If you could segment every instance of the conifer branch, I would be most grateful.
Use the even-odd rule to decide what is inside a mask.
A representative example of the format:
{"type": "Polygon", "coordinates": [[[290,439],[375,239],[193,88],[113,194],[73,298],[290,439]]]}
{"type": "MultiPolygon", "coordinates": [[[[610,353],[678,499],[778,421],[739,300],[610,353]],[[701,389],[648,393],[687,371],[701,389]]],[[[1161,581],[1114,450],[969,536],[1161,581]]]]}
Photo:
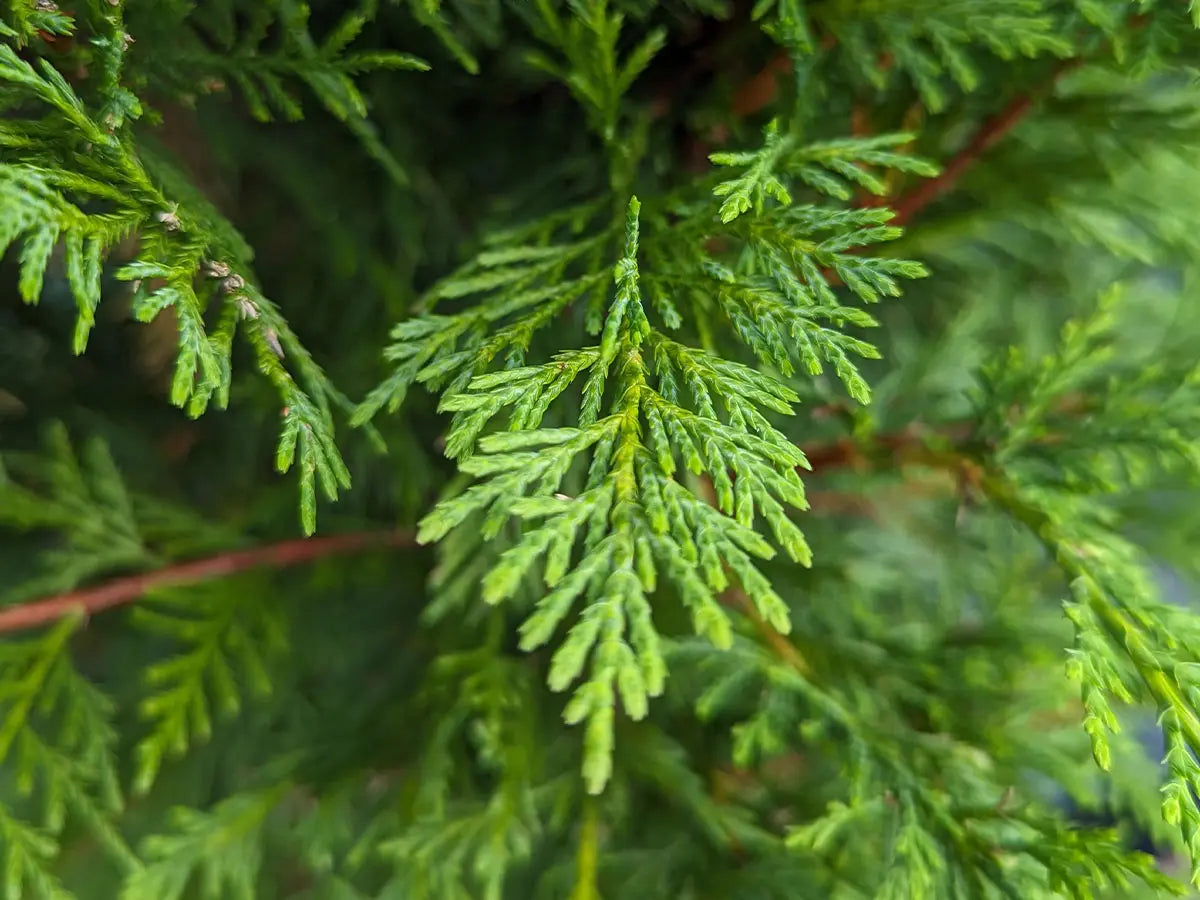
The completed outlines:
{"type": "Polygon", "coordinates": [[[148,592],[159,588],[220,578],[256,568],[281,568],[294,566],[326,557],[389,547],[413,546],[415,542],[412,533],[401,531],[367,531],[303,539],[292,539],[249,549],[225,552],[147,572],[115,579],[102,584],[17,605],[0,611],[0,634],[30,629],[55,621],[77,610],[82,610],[87,616],[137,600],[148,592]]]}
{"type": "MultiPolygon", "coordinates": [[[[954,189],[960,180],[990,149],[1003,140],[1034,110],[1039,100],[1049,94],[1063,76],[1085,63],[1084,57],[1074,56],[1059,61],[1046,82],[1013,98],[1002,110],[985,120],[958,153],[948,161],[937,177],[921,182],[911,191],[890,204],[895,214],[893,223],[899,226],[907,225],[929,205],[954,189]]],[[[1130,18],[1129,25],[1134,32],[1147,24],[1147,16],[1140,14],[1130,18]]]]}
{"type": "MultiPolygon", "coordinates": [[[[895,214],[891,224],[897,226],[907,225],[929,205],[953,190],[961,179],[990,149],[1003,140],[1034,110],[1039,100],[1050,91],[1062,76],[1083,64],[1084,57],[1073,56],[1060,60],[1045,83],[1017,95],[1001,110],[983,121],[972,136],[957,154],[948,161],[938,176],[921,182],[909,192],[890,204],[895,214]]],[[[778,90],[778,77],[792,71],[794,63],[787,51],[779,50],[758,73],[743,85],[735,95],[731,110],[739,117],[752,116],[775,101],[778,90]]],[[[1146,15],[1134,15],[1129,22],[1131,29],[1138,30],[1148,22],[1146,15]]],[[[821,44],[823,50],[832,49],[838,42],[832,35],[826,35],[821,44]]],[[[884,56],[884,68],[890,66],[890,57],[884,56]]],[[[875,205],[871,197],[862,205],[875,205]]]]}
{"type": "Polygon", "coordinates": [[[1050,79],[1040,88],[1019,94],[1001,110],[984,121],[959,152],[949,160],[937,176],[919,183],[913,190],[899,198],[891,204],[894,214],[893,223],[900,226],[908,224],[928,206],[955,188],[960,180],[989,150],[1008,136],[1034,109],[1039,99],[1051,89],[1063,75],[1082,64],[1083,59],[1076,57],[1064,61],[1056,67],[1050,79]]]}
{"type": "Polygon", "coordinates": [[[851,467],[873,461],[884,455],[898,460],[911,459],[918,455],[924,461],[928,461],[928,454],[923,453],[932,439],[955,446],[968,441],[972,433],[972,423],[962,422],[931,429],[922,429],[914,425],[898,431],[874,435],[863,441],[843,438],[828,442],[805,445],[802,449],[811,466],[810,473],[816,474],[826,470],[851,467]]]}
{"type": "Polygon", "coordinates": [[[1200,617],[1160,591],[1159,567],[1194,581],[1200,520],[1200,319],[1182,278],[1200,259],[1200,88],[1193,79],[1200,0],[569,0],[400,0],[311,5],[300,0],[0,1],[0,245],[11,247],[15,295],[43,308],[0,320],[0,530],[14,536],[0,551],[0,895],[146,900],[291,894],[636,900],[649,896],[899,898],[1176,896],[1184,890],[1131,840],[1187,852],[1200,883],[1200,617]],[[123,326],[101,330],[91,356],[68,368],[40,346],[74,316],[78,351],[100,319],[129,316],[161,329],[173,403],[192,416],[233,403],[242,414],[211,418],[183,476],[194,505],[157,494],[160,422],[141,415],[142,383],[123,376],[123,326]],[[333,537],[287,541],[273,502],[245,483],[265,452],[262,404],[283,411],[276,468],[299,471],[303,528],[312,533],[319,488],[332,500],[354,471],[369,499],[333,537]],[[383,460],[335,441],[334,417],[350,405],[329,378],[363,374],[376,328],[396,316],[384,379],[352,416],[356,427],[424,392],[434,396],[374,438],[383,460]],[[235,228],[184,170],[154,151],[156,125],[195,101],[197,129],[188,139],[237,190],[235,228]],[[244,492],[261,528],[248,537],[205,495],[244,492]],[[59,427],[35,450],[33,432],[58,414],[94,435],[75,449],[59,427]],[[1121,277],[1130,296],[1048,335],[1121,277]],[[421,24],[428,77],[371,74],[425,66],[399,50],[421,24]],[[763,48],[759,29],[780,52],[745,86],[738,62],[763,48]],[[1137,729],[1117,726],[1158,711],[1164,767],[1137,729]],[[395,646],[396,590],[405,593],[408,642],[395,646]],[[77,647],[88,614],[125,608],[77,647]],[[406,188],[381,195],[372,159],[406,188]],[[757,142],[740,118],[776,118],[757,142]],[[1101,804],[1113,831],[1083,827],[1101,804]],[[89,877],[102,848],[112,876],[89,877]],[[451,56],[480,79],[445,73],[451,56]],[[903,293],[903,313],[874,314],[903,293]]]}

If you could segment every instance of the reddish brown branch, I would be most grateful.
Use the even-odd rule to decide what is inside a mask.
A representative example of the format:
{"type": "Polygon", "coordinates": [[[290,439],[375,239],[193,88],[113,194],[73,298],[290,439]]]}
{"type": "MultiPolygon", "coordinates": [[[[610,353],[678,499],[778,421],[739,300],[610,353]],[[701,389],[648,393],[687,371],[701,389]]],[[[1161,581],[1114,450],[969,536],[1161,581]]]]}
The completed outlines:
{"type": "Polygon", "coordinates": [[[891,224],[905,225],[929,205],[954,188],[965,173],[971,169],[985,153],[1009,134],[1020,124],[1033,109],[1038,99],[1054,85],[1063,74],[1081,64],[1082,59],[1074,58],[1062,62],[1042,90],[1029,92],[1019,95],[1000,111],[983,122],[964,147],[950,159],[938,175],[921,183],[910,192],[890,204],[895,214],[891,224]]]}
{"type": "Polygon", "coordinates": [[[929,438],[936,438],[938,442],[953,446],[968,440],[972,433],[971,422],[951,424],[932,430],[914,426],[895,432],[874,435],[864,442],[845,437],[832,442],[810,445],[801,447],[810,465],[808,472],[812,474],[839,468],[866,468],[885,460],[895,464],[910,462],[927,462],[934,458],[929,447],[929,438]]]}
{"type": "Polygon", "coordinates": [[[0,610],[0,633],[22,630],[52,622],[78,609],[89,615],[136,600],[149,591],[157,588],[218,578],[261,567],[279,568],[297,565],[324,557],[359,552],[373,548],[411,546],[415,540],[408,532],[391,531],[387,532],[361,532],[306,539],[293,539],[250,549],[226,552],[209,557],[172,565],[155,571],[118,578],[102,584],[14,606],[0,610]]]}
{"type": "Polygon", "coordinates": [[[952,189],[963,175],[975,164],[984,153],[1003,138],[1024,119],[1033,107],[1033,98],[1027,94],[1016,98],[997,114],[986,120],[964,148],[953,157],[936,177],[923,182],[913,190],[893,203],[894,216],[892,224],[905,225],[927,206],[952,189]]]}

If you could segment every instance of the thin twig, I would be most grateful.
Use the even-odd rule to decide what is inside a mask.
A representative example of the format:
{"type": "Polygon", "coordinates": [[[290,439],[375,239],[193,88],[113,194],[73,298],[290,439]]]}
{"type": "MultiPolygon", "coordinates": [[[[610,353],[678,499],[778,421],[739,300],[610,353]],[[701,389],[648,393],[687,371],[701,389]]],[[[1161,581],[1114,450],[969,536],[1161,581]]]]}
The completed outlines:
{"type": "Polygon", "coordinates": [[[764,642],[769,646],[776,655],[806,680],[812,680],[812,667],[801,651],[788,637],[777,630],[759,614],[752,601],[740,589],[733,589],[730,598],[755,626],[764,642]]]}
{"type": "Polygon", "coordinates": [[[931,451],[929,445],[931,439],[953,447],[969,440],[973,434],[973,425],[969,422],[957,422],[931,429],[913,426],[895,432],[876,434],[862,441],[844,437],[831,442],[801,446],[809,464],[808,474],[815,474],[831,469],[850,468],[865,469],[881,462],[894,463],[944,461],[941,457],[931,451]]]}
{"type": "MultiPolygon", "coordinates": [[[[369,531],[302,539],[294,539],[249,549],[223,552],[212,556],[171,565],[157,570],[118,578],[96,585],[0,609],[0,634],[30,629],[58,620],[76,610],[82,610],[87,616],[135,601],[153,589],[220,578],[255,568],[282,568],[301,564],[328,556],[342,555],[383,547],[412,546],[416,541],[411,533],[400,531],[369,531]]],[[[806,448],[813,470],[861,465],[868,461],[862,447],[849,440],[806,448]]],[[[876,447],[895,453],[918,444],[920,439],[909,431],[875,438],[876,447]]]]}
{"type": "Polygon", "coordinates": [[[1040,98],[1050,91],[1063,75],[1084,62],[1079,57],[1063,61],[1057,66],[1052,76],[1042,88],[1019,95],[1000,111],[983,122],[963,148],[951,158],[937,176],[922,182],[910,192],[890,204],[895,214],[890,224],[905,225],[928,206],[955,187],[964,174],[972,168],[986,152],[1012,132],[1031,112],[1040,98]]]}
{"type": "Polygon", "coordinates": [[[248,549],[224,552],[208,557],[172,565],[153,571],[122,577],[97,585],[21,604],[0,610],[0,633],[24,630],[57,620],[78,609],[89,615],[134,601],[153,589],[214,579],[261,567],[280,568],[297,565],[328,556],[348,554],[375,548],[409,546],[415,543],[412,533],[399,531],[375,531],[342,534],[306,539],[294,539],[248,549]]]}
{"type": "Polygon", "coordinates": [[[571,895],[571,900],[596,900],[599,896],[597,884],[601,837],[599,815],[595,798],[589,797],[585,802],[584,813],[579,834],[578,848],[576,858],[576,884],[571,895]]]}

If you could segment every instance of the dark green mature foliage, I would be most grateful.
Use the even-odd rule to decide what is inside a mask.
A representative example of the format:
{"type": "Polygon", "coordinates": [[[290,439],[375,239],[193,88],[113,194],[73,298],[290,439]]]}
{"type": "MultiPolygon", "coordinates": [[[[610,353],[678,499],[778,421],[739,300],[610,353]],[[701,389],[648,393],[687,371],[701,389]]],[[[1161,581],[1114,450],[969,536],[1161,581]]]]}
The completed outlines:
{"type": "Polygon", "coordinates": [[[0,754],[0,897],[159,900],[191,898],[606,898],[1146,898],[1186,894],[1200,878],[1200,615],[1170,600],[1200,580],[1200,320],[1194,273],[1200,258],[1200,9],[1179,0],[364,0],[354,3],[277,0],[0,0],[0,754]]]}

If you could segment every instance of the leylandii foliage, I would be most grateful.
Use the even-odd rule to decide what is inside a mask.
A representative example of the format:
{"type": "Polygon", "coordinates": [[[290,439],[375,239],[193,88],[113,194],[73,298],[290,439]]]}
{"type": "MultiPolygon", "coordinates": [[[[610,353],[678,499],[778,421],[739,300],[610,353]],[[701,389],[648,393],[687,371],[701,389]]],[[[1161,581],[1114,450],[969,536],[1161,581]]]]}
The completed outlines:
{"type": "Polygon", "coordinates": [[[1200,8],[1181,0],[364,0],[354,3],[284,0],[0,0],[0,486],[0,897],[97,900],[453,898],[1145,898],[1187,894],[1200,880],[1200,624],[1190,596],[1200,574],[1200,338],[1195,276],[1200,254],[1200,8]]]}

